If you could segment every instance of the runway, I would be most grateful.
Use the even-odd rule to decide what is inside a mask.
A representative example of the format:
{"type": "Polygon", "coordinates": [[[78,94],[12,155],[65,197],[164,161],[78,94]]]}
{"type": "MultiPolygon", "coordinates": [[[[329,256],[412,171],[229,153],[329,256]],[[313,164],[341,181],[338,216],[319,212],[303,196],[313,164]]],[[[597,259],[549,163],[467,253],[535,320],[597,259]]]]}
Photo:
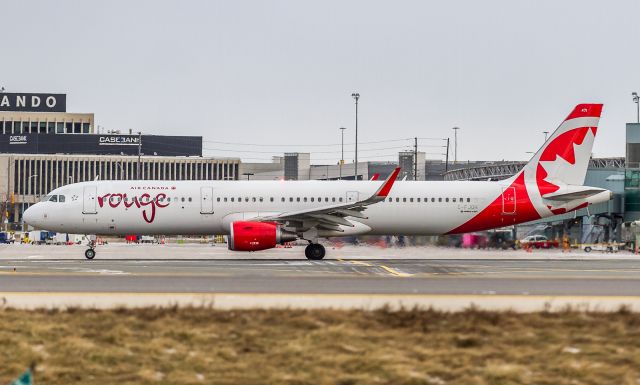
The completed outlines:
{"type": "Polygon", "coordinates": [[[324,261],[284,260],[6,260],[0,262],[0,292],[67,292],[188,293],[289,293],[312,294],[427,294],[554,295],[640,296],[640,261],[630,260],[365,260],[337,260],[324,261]]]}
{"type": "Polygon", "coordinates": [[[520,251],[469,251],[437,248],[389,250],[366,247],[334,249],[329,260],[308,261],[295,249],[269,251],[265,253],[237,254],[222,248],[200,245],[140,246],[115,244],[102,247],[97,259],[90,261],[81,258],[82,247],[15,245],[0,249],[0,305],[20,307],[92,306],[96,307],[166,305],[170,304],[193,305],[212,303],[221,308],[254,307],[328,307],[431,306],[453,310],[476,304],[486,307],[522,310],[542,308],[546,303],[614,307],[627,303],[640,310],[640,260],[631,254],[599,255],[580,253],[561,255],[556,252],[527,253],[520,251]]]}

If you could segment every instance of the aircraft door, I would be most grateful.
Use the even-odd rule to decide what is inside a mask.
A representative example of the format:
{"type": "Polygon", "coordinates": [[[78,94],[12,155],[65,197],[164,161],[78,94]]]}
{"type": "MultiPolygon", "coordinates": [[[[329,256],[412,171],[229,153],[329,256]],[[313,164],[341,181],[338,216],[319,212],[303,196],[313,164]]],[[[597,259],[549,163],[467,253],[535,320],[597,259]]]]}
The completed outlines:
{"type": "Polygon", "coordinates": [[[97,186],[94,185],[84,186],[83,193],[83,214],[97,214],[97,186]]]}
{"type": "Polygon", "coordinates": [[[516,196],[515,187],[504,187],[502,194],[502,215],[516,215],[516,196]]]}
{"type": "Polygon", "coordinates": [[[214,212],[213,191],[213,187],[200,187],[201,195],[200,201],[201,205],[201,214],[213,214],[214,212]]]}
{"type": "Polygon", "coordinates": [[[359,197],[359,193],[356,191],[347,191],[346,194],[346,202],[349,203],[354,203],[358,201],[359,197]]]}

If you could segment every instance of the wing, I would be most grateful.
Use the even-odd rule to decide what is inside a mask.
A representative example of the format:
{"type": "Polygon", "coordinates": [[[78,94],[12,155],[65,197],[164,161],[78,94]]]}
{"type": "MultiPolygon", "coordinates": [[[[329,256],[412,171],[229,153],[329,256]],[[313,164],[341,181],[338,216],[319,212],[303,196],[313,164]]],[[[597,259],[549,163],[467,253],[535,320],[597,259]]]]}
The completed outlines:
{"type": "Polygon", "coordinates": [[[351,227],[355,226],[346,218],[352,217],[354,218],[367,219],[363,212],[370,205],[383,201],[388,195],[401,169],[397,167],[392,173],[382,184],[375,193],[363,200],[332,205],[317,207],[311,209],[285,212],[276,215],[253,218],[252,220],[258,221],[268,221],[273,222],[286,223],[288,227],[295,227],[299,232],[313,227],[341,232],[340,226],[346,226],[351,227]]]}

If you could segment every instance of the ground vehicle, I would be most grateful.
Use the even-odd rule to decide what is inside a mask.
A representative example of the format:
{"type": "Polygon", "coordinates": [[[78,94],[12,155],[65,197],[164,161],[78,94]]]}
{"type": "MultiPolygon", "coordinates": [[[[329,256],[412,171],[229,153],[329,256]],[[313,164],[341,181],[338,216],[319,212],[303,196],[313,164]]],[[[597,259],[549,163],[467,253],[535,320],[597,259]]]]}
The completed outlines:
{"type": "Polygon", "coordinates": [[[0,243],[8,244],[13,243],[14,243],[15,239],[11,236],[11,234],[4,232],[0,232],[0,243]]]}
{"type": "Polygon", "coordinates": [[[535,249],[544,248],[555,248],[559,247],[559,242],[554,240],[549,240],[546,236],[542,235],[532,235],[526,237],[520,241],[522,247],[537,248],[535,249]]]}
{"type": "Polygon", "coordinates": [[[55,232],[51,232],[42,230],[33,230],[35,231],[30,231],[28,234],[29,243],[34,244],[44,244],[55,235],[55,232]]]}
{"type": "Polygon", "coordinates": [[[624,244],[612,243],[597,243],[595,244],[585,244],[581,245],[581,248],[586,252],[597,251],[614,252],[618,252],[620,248],[624,244]]]}

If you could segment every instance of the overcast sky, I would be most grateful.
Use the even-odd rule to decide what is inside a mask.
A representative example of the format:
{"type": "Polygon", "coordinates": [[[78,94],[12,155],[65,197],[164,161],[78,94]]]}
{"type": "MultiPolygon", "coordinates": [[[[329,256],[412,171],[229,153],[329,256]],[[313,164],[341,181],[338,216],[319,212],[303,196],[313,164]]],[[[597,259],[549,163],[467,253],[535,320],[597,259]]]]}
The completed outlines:
{"type": "MultiPolygon", "coordinates": [[[[459,126],[459,160],[527,159],[542,143],[544,130],[553,130],[578,102],[603,102],[605,107],[594,149],[594,156],[624,156],[624,123],[635,120],[635,107],[629,93],[640,90],[640,1],[370,1],[33,1],[0,1],[2,24],[0,83],[11,92],[66,92],[68,112],[95,112],[96,124],[111,129],[131,129],[149,134],[203,135],[207,155],[239,156],[248,161],[264,161],[285,151],[311,151],[316,164],[338,161],[340,146],[304,146],[340,143],[339,126],[347,127],[345,142],[353,143],[354,119],[353,91],[360,92],[359,138],[362,143],[418,137],[452,137],[451,127],[459,126]],[[270,145],[274,146],[229,145],[210,141],[270,145]]],[[[360,157],[367,160],[387,159],[412,141],[362,144],[360,157]]],[[[442,153],[441,141],[419,140],[420,150],[442,153]]],[[[353,151],[344,157],[353,160],[353,151]]]]}

